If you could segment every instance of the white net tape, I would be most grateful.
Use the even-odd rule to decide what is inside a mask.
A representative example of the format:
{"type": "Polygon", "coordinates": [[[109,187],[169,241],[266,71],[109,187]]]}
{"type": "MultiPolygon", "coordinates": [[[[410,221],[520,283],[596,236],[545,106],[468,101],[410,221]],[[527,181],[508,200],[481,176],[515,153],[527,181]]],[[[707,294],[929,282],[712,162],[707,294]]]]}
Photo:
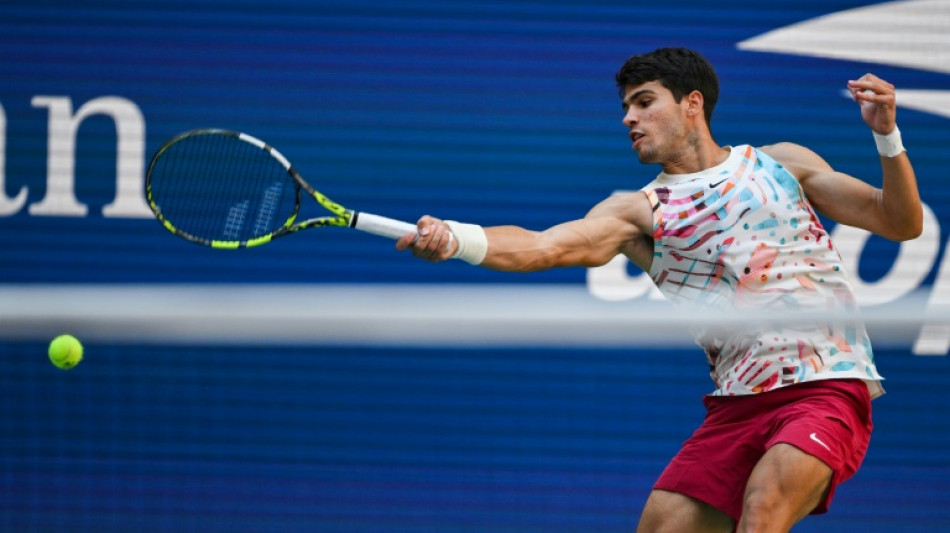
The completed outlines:
{"type": "MultiPolygon", "coordinates": [[[[0,340],[48,339],[67,330],[89,341],[124,342],[247,344],[298,343],[469,346],[693,346],[690,327],[753,327],[759,322],[782,323],[851,320],[854,316],[757,312],[729,314],[674,309],[668,302],[645,299],[609,302],[593,297],[584,287],[557,285],[269,285],[100,285],[0,286],[0,340]]],[[[950,347],[950,306],[934,305],[914,296],[895,302],[863,308],[860,313],[875,344],[906,348],[920,355],[945,355],[950,347]]]]}

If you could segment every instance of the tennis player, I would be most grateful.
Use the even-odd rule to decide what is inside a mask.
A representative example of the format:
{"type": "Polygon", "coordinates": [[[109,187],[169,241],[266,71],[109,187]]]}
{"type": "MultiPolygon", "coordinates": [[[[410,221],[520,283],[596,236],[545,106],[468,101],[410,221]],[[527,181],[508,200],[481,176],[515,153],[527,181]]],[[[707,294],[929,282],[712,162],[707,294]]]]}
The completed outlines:
{"type": "MultiPolygon", "coordinates": [[[[663,172],[639,191],[612,195],[593,207],[585,217],[537,232],[514,226],[483,227],[424,216],[418,222],[418,240],[409,235],[397,241],[397,248],[433,262],[455,257],[491,269],[522,272],[569,266],[599,267],[621,253],[647,272],[669,301],[720,313],[724,310],[854,311],[855,303],[848,273],[815,212],[897,241],[916,238],[922,230],[922,209],[914,173],[896,125],[895,86],[869,73],[846,84],[876,142],[883,176],[881,189],[836,171],[813,150],[794,144],[720,146],[712,137],[709,124],[719,93],[718,79],[710,63],[691,49],[667,48],[629,58],[616,75],[632,146],[642,164],[659,164],[663,172]]],[[[865,456],[872,428],[871,399],[883,393],[866,330],[861,322],[846,320],[823,324],[789,325],[761,323],[728,330],[696,329],[695,336],[706,353],[716,389],[704,398],[707,417],[659,477],[640,517],[639,532],[785,532],[809,514],[826,512],[838,485],[854,474],[865,456]]]]}

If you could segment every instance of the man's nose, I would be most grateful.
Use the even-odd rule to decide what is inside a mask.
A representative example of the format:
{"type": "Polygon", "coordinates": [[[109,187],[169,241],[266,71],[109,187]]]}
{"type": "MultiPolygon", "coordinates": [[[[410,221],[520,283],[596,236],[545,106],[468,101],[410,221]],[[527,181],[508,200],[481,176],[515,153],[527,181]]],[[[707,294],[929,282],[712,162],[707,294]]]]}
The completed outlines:
{"type": "Polygon", "coordinates": [[[629,128],[636,124],[638,120],[632,108],[627,110],[622,120],[624,125],[629,128]]]}

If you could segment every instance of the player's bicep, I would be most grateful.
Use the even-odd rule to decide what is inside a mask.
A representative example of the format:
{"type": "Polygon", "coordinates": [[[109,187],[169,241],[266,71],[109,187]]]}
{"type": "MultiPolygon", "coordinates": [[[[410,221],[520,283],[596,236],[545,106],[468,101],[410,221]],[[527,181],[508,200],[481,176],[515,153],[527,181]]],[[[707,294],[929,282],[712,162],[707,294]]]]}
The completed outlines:
{"type": "Polygon", "coordinates": [[[549,249],[556,251],[556,256],[552,258],[557,266],[577,266],[594,267],[604,265],[619,253],[624,242],[631,239],[637,229],[627,221],[613,216],[589,217],[556,226],[542,233],[542,238],[550,244],[549,249]]]}
{"type": "Polygon", "coordinates": [[[816,173],[800,181],[807,199],[818,211],[836,222],[877,232],[879,222],[877,215],[878,197],[877,193],[879,190],[858,179],[846,174],[829,170],[830,171],[816,173]]]}
{"type": "Polygon", "coordinates": [[[514,226],[501,226],[486,228],[488,246],[486,258],[480,265],[490,268],[508,271],[535,271],[556,267],[579,266],[592,267],[604,265],[622,251],[628,243],[642,238],[645,231],[652,227],[652,208],[643,193],[630,193],[610,197],[591,209],[584,218],[566,222],[538,232],[514,226]]]}
{"type": "Polygon", "coordinates": [[[782,164],[799,182],[810,204],[820,213],[839,223],[859,227],[873,231],[881,224],[876,218],[880,190],[852,176],[836,171],[821,157],[807,148],[790,143],[780,143],[762,148],[765,152],[782,164]]]}

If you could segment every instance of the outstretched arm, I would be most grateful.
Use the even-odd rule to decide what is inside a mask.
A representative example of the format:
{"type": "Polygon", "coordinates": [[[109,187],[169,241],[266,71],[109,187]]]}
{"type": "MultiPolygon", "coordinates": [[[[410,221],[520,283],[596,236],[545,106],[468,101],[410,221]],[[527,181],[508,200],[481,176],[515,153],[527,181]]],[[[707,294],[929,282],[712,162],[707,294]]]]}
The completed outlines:
{"type": "Polygon", "coordinates": [[[452,258],[458,249],[460,239],[467,246],[465,231],[483,231],[487,247],[479,264],[490,269],[513,272],[529,272],[564,266],[599,266],[605,264],[620,252],[635,256],[645,236],[649,236],[652,226],[652,209],[643,193],[632,193],[610,197],[593,208],[584,218],[556,225],[543,231],[534,231],[515,226],[499,226],[480,228],[467,225],[468,230],[455,226],[457,235],[453,235],[449,223],[429,216],[422,217],[418,223],[419,237],[407,236],[397,242],[397,250],[409,249],[418,257],[431,261],[440,261],[452,258]]]}
{"type": "MultiPolygon", "coordinates": [[[[881,154],[882,188],[877,188],[846,174],[834,171],[828,163],[809,149],[790,143],[780,143],[763,149],[789,170],[800,182],[808,199],[816,209],[837,222],[862,228],[892,240],[900,241],[916,238],[922,231],[923,213],[914,171],[906,152],[881,154]]],[[[896,123],[895,87],[871,74],[867,74],[858,80],[849,82],[849,90],[861,109],[862,117],[877,137],[899,136],[896,123]]]]}

